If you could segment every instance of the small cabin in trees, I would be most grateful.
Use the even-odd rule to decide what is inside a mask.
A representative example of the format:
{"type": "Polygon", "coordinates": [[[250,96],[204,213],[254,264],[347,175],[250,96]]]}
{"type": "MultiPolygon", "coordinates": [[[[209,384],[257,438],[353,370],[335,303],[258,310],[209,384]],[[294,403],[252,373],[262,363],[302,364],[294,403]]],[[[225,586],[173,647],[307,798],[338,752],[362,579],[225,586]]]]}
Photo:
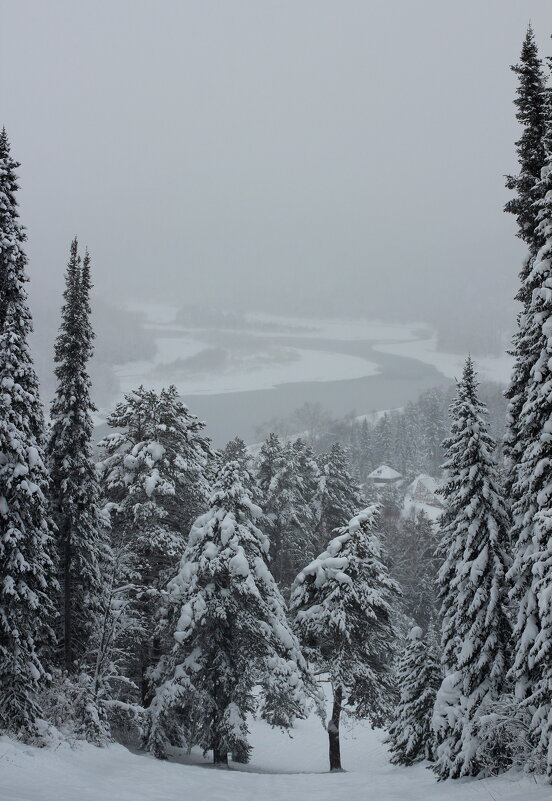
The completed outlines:
{"type": "Polygon", "coordinates": [[[381,465],[368,475],[367,480],[377,486],[387,486],[399,483],[403,477],[400,473],[387,465],[381,465]]]}
{"type": "Polygon", "coordinates": [[[407,493],[414,502],[433,506],[439,509],[443,509],[444,505],[437,493],[439,482],[430,476],[422,474],[417,477],[408,488],[407,493]]]}

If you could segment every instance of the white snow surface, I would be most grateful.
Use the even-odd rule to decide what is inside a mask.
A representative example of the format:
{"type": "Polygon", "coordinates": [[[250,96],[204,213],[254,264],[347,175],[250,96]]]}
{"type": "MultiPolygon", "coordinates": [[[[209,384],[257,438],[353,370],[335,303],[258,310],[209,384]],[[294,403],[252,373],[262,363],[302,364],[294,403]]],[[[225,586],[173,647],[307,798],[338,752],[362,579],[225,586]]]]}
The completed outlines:
{"type": "Polygon", "coordinates": [[[426,763],[407,768],[390,765],[383,741],[384,732],[372,730],[367,723],[344,727],[342,738],[342,760],[346,773],[328,773],[327,736],[318,718],[299,721],[291,736],[256,720],[251,723],[251,739],[254,749],[251,763],[246,766],[234,764],[230,770],[216,769],[206,764],[198,751],[190,756],[175,756],[168,762],[155,760],[150,754],[132,753],[119,744],[102,749],[82,743],[73,749],[64,744],[56,748],[36,749],[0,736],[0,800],[5,801],[490,801],[550,801],[550,786],[516,773],[485,780],[459,780],[438,783],[426,763]]]}

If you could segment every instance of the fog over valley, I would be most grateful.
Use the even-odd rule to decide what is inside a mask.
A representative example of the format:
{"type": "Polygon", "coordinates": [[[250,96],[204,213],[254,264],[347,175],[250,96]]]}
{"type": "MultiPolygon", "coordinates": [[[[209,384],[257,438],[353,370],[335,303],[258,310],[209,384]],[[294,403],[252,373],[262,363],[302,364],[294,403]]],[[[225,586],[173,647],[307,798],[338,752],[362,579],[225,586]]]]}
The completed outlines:
{"type": "Polygon", "coordinates": [[[0,2],[0,801],[442,801],[549,801],[552,775],[552,8],[549,0],[50,0],[0,2]]]}
{"type": "MultiPolygon", "coordinates": [[[[320,400],[332,413],[365,412],[389,402],[374,382],[337,389],[326,382],[359,379],[383,370],[370,356],[373,336],[363,353],[330,347],[323,366],[320,347],[264,350],[215,341],[231,315],[262,313],[299,318],[394,323],[430,330],[424,350],[502,360],[514,327],[516,308],[513,298],[523,250],[502,207],[509,196],[502,176],[516,169],[512,143],[519,135],[511,104],[516,78],[510,71],[528,13],[523,3],[507,0],[449,6],[432,0],[419,7],[411,4],[307,2],[296,4],[234,2],[230,4],[130,2],[79,4],[57,0],[52,4],[28,2],[6,6],[1,56],[11,73],[3,94],[4,116],[21,162],[21,207],[29,238],[30,287],[43,396],[48,404],[54,389],[51,360],[70,239],[76,234],[92,253],[96,352],[92,366],[97,406],[107,409],[133,376],[154,383],[177,382],[185,398],[218,392],[263,390],[242,433],[248,441],[281,401],[285,415],[291,400],[266,396],[267,387],[321,381],[320,400]],[[193,327],[210,329],[212,349],[200,355],[179,339],[169,360],[144,308],[155,303],[194,313],[193,327]],[[131,361],[151,362],[149,370],[119,367],[131,361]]],[[[193,404],[217,415],[210,423],[216,438],[230,436],[211,398],[193,404]]],[[[533,2],[530,10],[540,36],[550,12],[545,2],[533,2]]],[[[284,390],[297,405],[313,398],[313,386],[284,390]]],[[[455,377],[454,358],[430,362],[441,376],[455,377]]],[[[421,387],[414,383],[392,406],[414,398],[421,387]]],[[[508,368],[503,365],[484,374],[505,381],[508,368]]],[[[425,351],[415,347],[398,355],[416,359],[425,351]]],[[[241,399],[224,401],[243,414],[241,399]]]]}

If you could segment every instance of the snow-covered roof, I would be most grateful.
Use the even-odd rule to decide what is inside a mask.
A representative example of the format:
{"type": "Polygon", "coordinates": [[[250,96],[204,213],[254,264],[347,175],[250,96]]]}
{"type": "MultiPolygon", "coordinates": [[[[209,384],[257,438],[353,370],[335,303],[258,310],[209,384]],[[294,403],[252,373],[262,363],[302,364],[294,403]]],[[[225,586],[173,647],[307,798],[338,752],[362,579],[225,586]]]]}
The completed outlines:
{"type": "Polygon", "coordinates": [[[423,487],[430,493],[435,494],[441,483],[439,480],[427,474],[422,473],[417,476],[410,484],[407,489],[406,494],[410,495],[414,495],[417,490],[423,487]]]}
{"type": "Polygon", "coordinates": [[[387,481],[396,480],[402,478],[401,474],[392,468],[386,465],[381,465],[373,471],[368,475],[368,480],[380,480],[387,481]]]}
{"type": "Polygon", "coordinates": [[[436,520],[441,514],[443,510],[443,503],[437,491],[442,482],[435,478],[426,474],[419,474],[411,483],[408,487],[405,493],[403,515],[412,515],[422,510],[431,520],[436,520]]]}

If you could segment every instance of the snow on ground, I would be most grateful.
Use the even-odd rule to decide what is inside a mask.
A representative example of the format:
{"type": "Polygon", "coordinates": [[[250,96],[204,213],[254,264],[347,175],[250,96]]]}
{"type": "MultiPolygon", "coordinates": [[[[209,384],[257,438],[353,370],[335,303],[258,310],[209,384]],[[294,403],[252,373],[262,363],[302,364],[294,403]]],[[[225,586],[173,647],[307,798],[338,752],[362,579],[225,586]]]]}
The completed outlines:
{"type": "MultiPolygon", "coordinates": [[[[374,345],[374,350],[384,353],[417,359],[433,366],[447,378],[460,378],[467,353],[463,355],[445,353],[437,350],[437,336],[435,332],[430,338],[398,343],[374,345]]],[[[511,357],[505,354],[503,356],[491,357],[474,357],[476,367],[482,378],[503,383],[509,382],[513,361],[511,357]]]]}
{"type": "Polygon", "coordinates": [[[490,801],[549,801],[552,788],[516,773],[481,781],[466,780],[437,783],[432,773],[423,765],[407,768],[390,765],[380,731],[372,731],[368,725],[357,725],[345,733],[342,744],[342,760],[346,773],[329,774],[327,759],[327,735],[316,717],[300,722],[291,737],[260,722],[252,724],[253,757],[250,766],[233,765],[231,770],[217,769],[201,763],[200,754],[164,762],[153,759],[151,755],[132,753],[119,744],[101,750],[83,743],[73,750],[64,744],[54,749],[38,749],[17,744],[5,737],[0,738],[0,800],[5,801],[490,801]]]}

